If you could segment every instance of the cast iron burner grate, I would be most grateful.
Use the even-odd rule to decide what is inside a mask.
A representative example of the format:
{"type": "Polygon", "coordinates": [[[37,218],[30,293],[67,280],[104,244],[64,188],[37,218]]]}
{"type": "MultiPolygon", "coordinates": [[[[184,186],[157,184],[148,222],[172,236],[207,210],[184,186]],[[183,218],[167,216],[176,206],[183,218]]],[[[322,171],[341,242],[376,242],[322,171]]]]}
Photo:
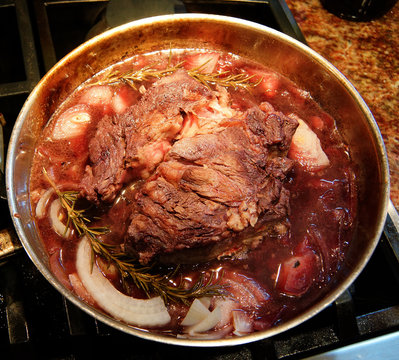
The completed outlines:
{"type": "MultiPolygon", "coordinates": [[[[99,322],[87,315],[64,298],[41,275],[24,252],[20,252],[0,264],[0,358],[5,359],[78,359],[101,358],[137,359],[191,358],[196,359],[299,359],[386,334],[393,334],[399,331],[399,296],[397,290],[399,283],[399,236],[389,218],[380,242],[368,265],[356,281],[338,300],[312,319],[293,329],[272,338],[245,345],[226,348],[188,348],[165,345],[147,341],[122,333],[99,322]]],[[[4,131],[5,145],[9,139],[13,124],[27,96],[37,82],[52,65],[87,38],[87,34],[93,31],[103,21],[108,4],[108,0],[47,0],[3,0],[0,5],[0,111],[7,121],[4,131]]],[[[280,30],[306,43],[285,2],[281,0],[257,1],[201,1],[172,1],[176,12],[208,12],[247,18],[280,30]]],[[[0,229],[12,226],[6,202],[0,202],[0,229]]]]}

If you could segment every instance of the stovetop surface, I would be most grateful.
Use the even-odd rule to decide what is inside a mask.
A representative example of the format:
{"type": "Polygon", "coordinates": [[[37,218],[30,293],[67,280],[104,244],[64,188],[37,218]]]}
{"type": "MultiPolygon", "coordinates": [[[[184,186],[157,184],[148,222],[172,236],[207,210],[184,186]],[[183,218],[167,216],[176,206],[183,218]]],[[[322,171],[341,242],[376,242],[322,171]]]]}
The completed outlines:
{"type": "MultiPolygon", "coordinates": [[[[121,359],[147,359],[182,358],[188,356],[194,359],[297,359],[319,354],[387,334],[395,334],[399,329],[399,264],[389,239],[383,234],[377,248],[368,265],[351,287],[335,302],[319,314],[297,327],[277,336],[250,344],[227,348],[203,348],[195,349],[165,345],[147,341],[122,333],[95,320],[81,311],[60,295],[41,275],[23,251],[0,264],[0,358],[69,359],[110,358],[117,357],[121,359]]],[[[13,125],[26,98],[34,86],[50,67],[57,61],[89,37],[125,19],[118,13],[118,4],[122,8],[124,17],[128,9],[122,6],[124,2],[131,5],[134,1],[78,0],[8,0],[0,2],[0,47],[2,54],[0,61],[0,110],[7,122],[4,131],[5,144],[9,140],[13,125]]],[[[164,2],[145,0],[131,15],[131,20],[144,16],[161,14],[165,7],[174,12],[207,12],[241,17],[258,22],[284,32],[305,43],[304,37],[283,0],[255,1],[168,0],[164,2]],[[152,6],[150,11],[144,5],[152,6]]],[[[0,203],[0,229],[12,226],[6,201],[0,203]]],[[[386,231],[387,235],[392,236],[391,231],[386,231]]]]}

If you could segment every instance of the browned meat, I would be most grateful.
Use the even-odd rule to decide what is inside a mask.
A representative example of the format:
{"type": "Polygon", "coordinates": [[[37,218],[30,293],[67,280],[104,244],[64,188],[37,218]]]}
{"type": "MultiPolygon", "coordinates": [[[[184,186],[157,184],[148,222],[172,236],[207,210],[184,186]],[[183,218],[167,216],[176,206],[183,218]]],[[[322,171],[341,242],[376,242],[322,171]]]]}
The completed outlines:
{"type": "Polygon", "coordinates": [[[172,141],[182,129],[183,119],[182,113],[187,113],[205,106],[215,95],[205,86],[191,78],[185,71],[179,70],[172,75],[155,82],[145,93],[137,104],[121,116],[113,118],[107,117],[98,123],[96,132],[89,145],[89,155],[90,163],[86,168],[86,172],[82,184],[82,194],[90,200],[95,201],[99,198],[104,201],[112,201],[124,183],[133,178],[146,178],[163,159],[166,152],[170,149],[172,141]]]}
{"type": "Polygon", "coordinates": [[[291,168],[291,162],[285,157],[283,152],[269,151],[272,144],[280,148],[286,148],[285,143],[292,136],[290,128],[295,128],[297,122],[275,115],[267,115],[258,109],[250,109],[247,115],[251,124],[234,122],[235,126],[227,127],[218,133],[199,135],[177,141],[168,153],[164,161],[147,181],[137,194],[137,210],[132,216],[125,247],[138,256],[142,263],[147,263],[159,255],[201,247],[213,247],[216,243],[219,249],[223,249],[222,243],[229,245],[238,238],[249,235],[264,227],[264,223],[285,218],[289,212],[289,192],[283,188],[282,180],[291,168]]]}
{"type": "Polygon", "coordinates": [[[294,121],[290,118],[285,116],[281,113],[273,111],[266,113],[262,112],[259,108],[255,107],[249,110],[246,123],[253,134],[258,138],[254,141],[260,141],[264,145],[272,145],[276,144],[280,150],[288,150],[289,146],[290,146],[292,137],[298,125],[297,121],[294,121]]]}
{"type": "Polygon", "coordinates": [[[162,160],[165,153],[170,147],[171,142],[181,130],[183,125],[183,113],[195,112],[206,105],[214,96],[212,92],[205,86],[191,78],[185,71],[180,70],[172,75],[161,79],[148,89],[137,106],[133,107],[131,112],[124,120],[129,124],[134,119],[134,128],[126,134],[127,139],[126,158],[127,164],[132,167],[141,169],[143,177],[147,177],[162,160]]]}
{"type": "Polygon", "coordinates": [[[95,135],[90,142],[89,147],[89,159],[92,165],[88,165],[84,176],[81,183],[82,191],[90,201],[97,201],[97,194],[101,194],[102,200],[113,200],[116,194],[121,188],[123,180],[126,175],[126,170],[124,165],[125,151],[124,128],[112,118],[112,117],[106,116],[99,123],[95,135]]]}
{"type": "Polygon", "coordinates": [[[228,93],[222,90],[212,91],[193,79],[182,70],[151,84],[136,105],[132,106],[127,113],[118,117],[107,117],[99,121],[96,132],[89,145],[89,164],[81,184],[82,194],[92,201],[113,201],[124,184],[137,179],[144,180],[135,195],[136,203],[128,208],[131,213],[125,241],[125,249],[133,254],[144,264],[157,258],[198,249],[205,249],[209,257],[214,257],[240,242],[242,238],[253,237],[272,223],[285,219],[289,212],[289,193],[282,185],[293,163],[285,156],[298,122],[276,111],[264,102],[261,110],[257,105],[244,111],[230,109],[228,93]]]}

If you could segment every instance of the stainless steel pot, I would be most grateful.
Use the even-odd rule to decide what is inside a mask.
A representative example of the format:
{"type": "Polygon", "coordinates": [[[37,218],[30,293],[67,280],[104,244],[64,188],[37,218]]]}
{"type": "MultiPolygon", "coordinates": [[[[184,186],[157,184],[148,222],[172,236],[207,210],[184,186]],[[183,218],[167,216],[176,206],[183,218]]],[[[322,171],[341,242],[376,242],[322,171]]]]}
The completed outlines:
{"type": "Polygon", "coordinates": [[[108,31],[83,44],[55,65],[33,90],[23,107],[13,130],[7,158],[6,178],[9,206],[17,232],[26,251],[37,267],[50,283],[69,300],[92,316],[117,329],[140,337],[165,343],[194,346],[221,346],[241,344],[269,337],[291,328],[305,321],[329,305],[353,282],[367,262],[377,244],[384,225],[389,197],[389,186],[388,163],[383,141],[376,123],[369,109],[355,89],[340,72],[319,55],[306,46],[287,36],[264,26],[238,19],[212,15],[186,14],[155,17],[136,21],[108,31]],[[273,328],[246,336],[219,340],[197,340],[179,339],[136,329],[114,319],[85,303],[60,283],[50,270],[48,256],[39,237],[32,217],[29,196],[29,175],[36,140],[57,106],[81,83],[108,65],[136,54],[171,48],[206,48],[226,51],[251,58],[285,75],[311,94],[316,101],[337,120],[337,124],[346,142],[350,145],[351,155],[357,167],[359,190],[358,220],[356,233],[343,265],[330,287],[321,293],[315,303],[297,316],[286,322],[273,328]]]}

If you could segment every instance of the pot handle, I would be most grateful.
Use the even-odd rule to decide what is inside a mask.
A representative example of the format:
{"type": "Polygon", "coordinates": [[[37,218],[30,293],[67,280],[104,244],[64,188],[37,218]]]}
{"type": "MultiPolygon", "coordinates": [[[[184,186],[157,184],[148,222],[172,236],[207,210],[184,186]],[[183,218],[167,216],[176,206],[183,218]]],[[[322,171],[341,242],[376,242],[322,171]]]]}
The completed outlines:
{"type": "Polygon", "coordinates": [[[6,229],[0,230],[0,261],[3,260],[9,256],[10,256],[22,249],[22,245],[19,240],[17,235],[13,229],[8,228],[6,229]]]}
{"type": "Polygon", "coordinates": [[[7,199],[4,172],[4,166],[5,162],[4,157],[4,149],[3,130],[3,126],[6,124],[5,119],[2,113],[0,113],[0,199],[4,199],[5,200],[7,199]]]}
{"type": "Polygon", "coordinates": [[[399,215],[396,209],[391,200],[390,201],[388,207],[388,211],[387,218],[384,229],[384,233],[387,239],[387,242],[394,257],[394,263],[397,264],[399,263],[399,215]]]}
{"type": "MultiPolygon", "coordinates": [[[[7,229],[0,230],[0,261],[7,257],[13,254],[23,248],[14,229],[10,228],[5,228],[7,229]]],[[[3,126],[5,125],[5,121],[4,117],[0,112],[0,199],[6,202],[7,198],[5,181],[4,172],[4,153],[3,130],[3,126]]]]}

